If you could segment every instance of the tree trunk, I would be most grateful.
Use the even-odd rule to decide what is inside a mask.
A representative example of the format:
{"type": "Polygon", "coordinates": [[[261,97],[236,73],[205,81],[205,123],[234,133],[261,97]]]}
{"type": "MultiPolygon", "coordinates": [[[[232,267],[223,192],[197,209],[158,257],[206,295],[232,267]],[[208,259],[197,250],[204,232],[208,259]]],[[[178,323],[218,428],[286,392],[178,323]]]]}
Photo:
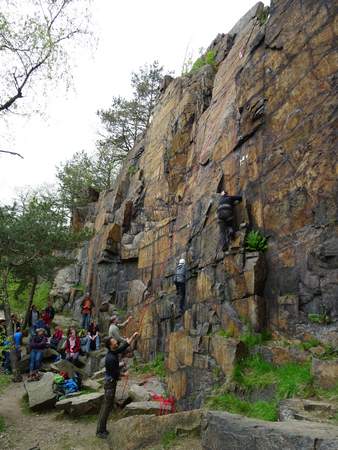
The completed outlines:
{"type": "MultiPolygon", "coordinates": [[[[9,302],[8,291],[8,273],[6,270],[2,275],[3,302],[4,306],[5,319],[7,335],[11,342],[11,347],[14,347],[13,332],[11,320],[11,311],[9,302]]],[[[22,382],[22,377],[19,371],[18,364],[18,359],[17,354],[15,348],[12,348],[9,353],[10,353],[10,361],[12,373],[12,378],[14,382],[22,382]]]]}
{"type": "Polygon", "coordinates": [[[29,299],[26,312],[23,326],[24,330],[27,326],[29,321],[30,310],[33,303],[33,301],[36,289],[37,283],[37,279],[36,275],[33,279],[30,291],[29,298],[29,299]]]}

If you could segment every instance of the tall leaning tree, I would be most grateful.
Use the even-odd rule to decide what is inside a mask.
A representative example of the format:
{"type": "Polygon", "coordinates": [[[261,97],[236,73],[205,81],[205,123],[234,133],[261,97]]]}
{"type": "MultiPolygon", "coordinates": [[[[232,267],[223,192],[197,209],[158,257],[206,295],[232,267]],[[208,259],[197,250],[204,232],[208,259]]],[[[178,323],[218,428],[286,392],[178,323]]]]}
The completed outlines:
{"type": "Polygon", "coordinates": [[[67,84],[70,80],[70,72],[68,68],[69,58],[72,48],[71,42],[88,36],[89,12],[90,0],[2,0],[0,8],[0,116],[11,111],[17,111],[21,102],[20,111],[29,112],[36,110],[37,96],[43,94],[43,90],[51,87],[53,82],[62,80],[67,84]]]}
{"type": "MultiPolygon", "coordinates": [[[[18,282],[29,283],[35,288],[38,279],[48,279],[59,269],[71,263],[73,259],[63,256],[68,252],[76,248],[84,240],[88,239],[91,235],[86,229],[76,233],[70,228],[66,212],[58,200],[54,195],[35,194],[29,196],[26,201],[16,202],[7,206],[0,206],[0,301],[3,305],[8,336],[12,336],[13,332],[11,328],[11,308],[8,291],[9,284],[14,281],[18,282]]],[[[14,378],[18,378],[16,356],[15,352],[11,352],[11,364],[14,378]]],[[[34,296],[34,290],[27,303],[27,310],[34,296]]]]}

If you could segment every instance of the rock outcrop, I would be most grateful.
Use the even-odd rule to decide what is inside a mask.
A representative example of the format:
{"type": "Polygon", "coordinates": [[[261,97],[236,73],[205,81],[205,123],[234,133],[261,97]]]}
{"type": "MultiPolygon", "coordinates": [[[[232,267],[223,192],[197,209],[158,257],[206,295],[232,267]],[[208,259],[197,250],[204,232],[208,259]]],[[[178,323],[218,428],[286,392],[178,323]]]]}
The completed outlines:
{"type": "MultiPolygon", "coordinates": [[[[267,326],[287,335],[303,334],[320,335],[323,342],[338,342],[337,314],[338,310],[337,163],[334,143],[336,94],[335,85],[337,64],[335,50],[334,1],[273,0],[268,17],[262,3],[255,5],[227,35],[219,34],[210,47],[215,53],[215,64],[205,66],[196,73],[166,81],[147,131],[130,153],[113,188],[101,194],[97,203],[92,203],[77,225],[90,225],[95,231],[95,236],[80,251],[77,267],[63,273],[69,286],[80,284],[90,289],[97,305],[101,329],[107,330],[107,319],[114,308],[128,310],[136,318],[127,333],[140,328],[139,352],[148,360],[160,351],[166,354],[169,389],[184,407],[198,407],[215,381],[214,368],[219,365],[226,376],[230,375],[240,348],[239,338],[247,323],[257,332],[267,326]],[[227,254],[220,252],[216,215],[217,195],[224,189],[243,196],[243,203],[236,208],[236,235],[227,254]],[[185,317],[177,317],[178,302],[173,282],[175,266],[182,255],[187,260],[188,270],[185,317]],[[248,229],[257,229],[270,238],[266,256],[245,251],[245,237],[248,229]],[[215,336],[221,328],[237,342],[231,348],[215,336]],[[308,314],[320,314],[330,317],[331,324],[312,323],[308,314]]],[[[53,293],[62,292],[62,299],[67,295],[57,282],[53,293]]]]}

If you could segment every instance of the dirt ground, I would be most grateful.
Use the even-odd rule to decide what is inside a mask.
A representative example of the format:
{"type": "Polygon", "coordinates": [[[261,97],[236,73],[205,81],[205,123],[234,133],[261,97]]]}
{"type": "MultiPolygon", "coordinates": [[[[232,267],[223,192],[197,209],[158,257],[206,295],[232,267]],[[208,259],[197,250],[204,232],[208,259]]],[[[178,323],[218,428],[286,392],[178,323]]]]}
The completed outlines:
{"type": "MultiPolygon", "coordinates": [[[[57,412],[35,413],[30,411],[28,407],[24,405],[22,399],[25,393],[23,383],[11,383],[0,396],[0,415],[5,418],[5,422],[6,428],[4,433],[0,433],[0,450],[105,450],[109,448],[106,441],[96,438],[95,434],[96,424],[95,416],[84,417],[80,419],[76,420],[68,418],[57,412]]],[[[192,438],[185,439],[173,442],[166,450],[201,450],[202,448],[199,440],[192,438]]],[[[164,447],[161,445],[154,445],[145,450],[164,450],[164,447]]],[[[117,420],[112,417],[111,420],[117,420]]]]}
{"type": "Polygon", "coordinates": [[[89,450],[109,449],[107,443],[103,440],[96,438],[95,433],[96,424],[95,418],[89,417],[77,420],[72,420],[56,412],[40,413],[32,413],[28,408],[23,406],[22,399],[25,393],[23,383],[11,383],[0,396],[0,414],[4,417],[6,426],[5,433],[0,434],[0,448],[4,450],[89,450]]]}

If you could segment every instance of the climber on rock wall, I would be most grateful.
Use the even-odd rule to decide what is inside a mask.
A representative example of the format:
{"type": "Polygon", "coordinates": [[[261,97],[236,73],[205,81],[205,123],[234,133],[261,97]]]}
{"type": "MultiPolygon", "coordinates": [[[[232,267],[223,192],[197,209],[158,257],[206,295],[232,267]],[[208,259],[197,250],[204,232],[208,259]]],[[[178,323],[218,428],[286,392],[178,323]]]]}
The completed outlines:
{"type": "Polygon", "coordinates": [[[185,299],[186,271],[186,264],[185,259],[181,258],[176,268],[174,280],[174,282],[176,286],[176,293],[179,297],[179,313],[182,314],[184,313],[185,305],[185,299]]]}
{"type": "Polygon", "coordinates": [[[242,196],[230,196],[226,191],[222,191],[217,210],[217,221],[219,226],[220,232],[220,241],[223,252],[224,251],[228,250],[230,241],[234,234],[233,214],[234,204],[242,202],[242,196]]]}
{"type": "Polygon", "coordinates": [[[87,292],[84,298],[81,303],[82,326],[83,329],[88,330],[90,323],[92,312],[95,305],[91,297],[89,292],[87,292]]]}

